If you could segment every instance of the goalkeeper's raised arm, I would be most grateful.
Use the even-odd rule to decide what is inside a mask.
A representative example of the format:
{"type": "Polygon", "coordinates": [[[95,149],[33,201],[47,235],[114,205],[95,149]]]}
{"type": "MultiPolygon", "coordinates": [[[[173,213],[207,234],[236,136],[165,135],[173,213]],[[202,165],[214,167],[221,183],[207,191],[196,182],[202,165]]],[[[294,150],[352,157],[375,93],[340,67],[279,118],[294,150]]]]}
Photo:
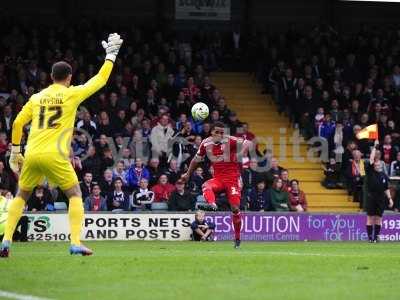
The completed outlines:
{"type": "Polygon", "coordinates": [[[105,61],[98,74],[93,77],[87,82],[83,85],[72,88],[77,91],[77,98],[81,102],[83,101],[103,87],[107,82],[112,70],[113,64],[115,61],[118,54],[120,48],[123,42],[119,34],[115,33],[110,34],[107,41],[102,41],[102,45],[106,53],[105,61]]]}

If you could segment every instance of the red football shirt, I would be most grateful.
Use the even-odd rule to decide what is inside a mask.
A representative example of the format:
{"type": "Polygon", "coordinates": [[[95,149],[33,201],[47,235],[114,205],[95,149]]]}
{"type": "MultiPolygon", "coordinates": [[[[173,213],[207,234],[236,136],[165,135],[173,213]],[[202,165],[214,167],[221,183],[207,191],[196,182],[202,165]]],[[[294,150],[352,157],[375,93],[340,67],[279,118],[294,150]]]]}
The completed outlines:
{"type": "Polygon", "coordinates": [[[204,139],[201,144],[196,155],[201,158],[203,158],[207,155],[212,164],[214,171],[214,177],[226,181],[237,181],[240,176],[240,164],[238,161],[238,145],[240,142],[237,137],[227,136],[219,143],[214,143],[211,137],[204,139]]]}

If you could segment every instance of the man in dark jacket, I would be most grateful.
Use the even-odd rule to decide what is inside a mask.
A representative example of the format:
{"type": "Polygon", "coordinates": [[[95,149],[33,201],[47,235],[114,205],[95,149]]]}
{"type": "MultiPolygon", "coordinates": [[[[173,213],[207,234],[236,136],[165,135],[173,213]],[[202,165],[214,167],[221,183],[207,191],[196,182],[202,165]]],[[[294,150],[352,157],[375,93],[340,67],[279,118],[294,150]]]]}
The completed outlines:
{"type": "Polygon", "coordinates": [[[93,184],[92,179],[93,181],[93,177],[92,173],[87,171],[87,172],[84,173],[83,181],[80,184],[80,188],[82,192],[82,199],[85,199],[90,196],[92,189],[93,184]]]}
{"type": "Polygon", "coordinates": [[[194,198],[190,193],[185,190],[185,183],[181,180],[179,179],[175,184],[176,189],[171,195],[169,199],[168,206],[169,210],[172,211],[190,211],[194,209],[194,198]]]}

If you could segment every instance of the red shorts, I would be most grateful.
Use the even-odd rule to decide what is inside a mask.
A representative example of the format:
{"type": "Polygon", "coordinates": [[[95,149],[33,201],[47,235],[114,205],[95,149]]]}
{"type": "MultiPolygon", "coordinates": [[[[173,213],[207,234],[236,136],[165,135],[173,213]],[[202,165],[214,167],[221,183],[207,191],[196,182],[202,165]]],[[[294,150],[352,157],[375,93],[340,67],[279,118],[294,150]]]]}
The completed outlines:
{"type": "Polygon", "coordinates": [[[240,205],[241,197],[241,190],[240,183],[238,179],[234,180],[222,180],[218,178],[212,178],[204,183],[203,186],[203,191],[207,189],[211,189],[214,193],[220,193],[224,192],[226,195],[229,202],[231,206],[238,206],[240,205]]]}

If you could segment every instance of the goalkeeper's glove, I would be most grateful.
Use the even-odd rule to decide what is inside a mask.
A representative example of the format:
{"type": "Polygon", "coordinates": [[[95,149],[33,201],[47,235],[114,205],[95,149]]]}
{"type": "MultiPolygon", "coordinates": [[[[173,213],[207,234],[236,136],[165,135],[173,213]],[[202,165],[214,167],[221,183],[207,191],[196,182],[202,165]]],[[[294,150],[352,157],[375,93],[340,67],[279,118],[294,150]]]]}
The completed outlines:
{"type": "Polygon", "coordinates": [[[106,54],[106,60],[111,60],[109,61],[115,62],[117,56],[120,48],[123,42],[123,41],[120,37],[120,35],[116,33],[111,33],[113,34],[109,34],[107,43],[106,41],[102,41],[102,45],[105,50],[106,54]]]}
{"type": "Polygon", "coordinates": [[[21,146],[19,145],[12,145],[11,152],[9,160],[10,167],[13,172],[18,173],[19,173],[22,167],[23,161],[24,163],[24,158],[22,154],[21,153],[21,146]]]}

